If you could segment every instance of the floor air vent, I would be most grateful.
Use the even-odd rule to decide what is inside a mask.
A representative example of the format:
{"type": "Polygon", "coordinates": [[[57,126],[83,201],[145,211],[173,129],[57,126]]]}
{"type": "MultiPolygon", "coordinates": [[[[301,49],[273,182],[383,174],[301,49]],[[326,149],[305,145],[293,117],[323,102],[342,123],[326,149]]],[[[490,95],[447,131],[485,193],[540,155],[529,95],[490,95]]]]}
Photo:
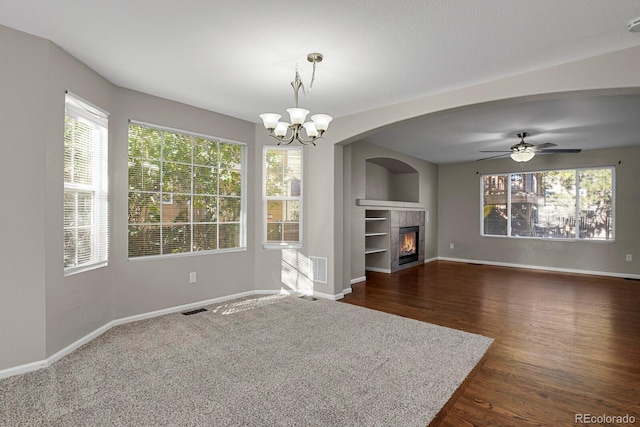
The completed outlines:
{"type": "Polygon", "coordinates": [[[206,309],[202,308],[194,310],[181,313],[186,316],[208,311],[207,309],[206,309]]]}

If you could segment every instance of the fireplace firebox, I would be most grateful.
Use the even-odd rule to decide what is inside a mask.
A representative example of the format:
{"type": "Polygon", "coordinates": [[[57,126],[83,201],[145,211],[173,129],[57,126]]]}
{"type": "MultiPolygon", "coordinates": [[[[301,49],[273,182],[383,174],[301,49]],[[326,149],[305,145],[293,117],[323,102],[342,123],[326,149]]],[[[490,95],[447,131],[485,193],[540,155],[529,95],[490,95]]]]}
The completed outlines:
{"type": "Polygon", "coordinates": [[[412,226],[408,227],[399,227],[399,253],[398,255],[399,265],[407,264],[408,263],[418,261],[419,257],[418,251],[419,243],[419,226],[412,226]]]}

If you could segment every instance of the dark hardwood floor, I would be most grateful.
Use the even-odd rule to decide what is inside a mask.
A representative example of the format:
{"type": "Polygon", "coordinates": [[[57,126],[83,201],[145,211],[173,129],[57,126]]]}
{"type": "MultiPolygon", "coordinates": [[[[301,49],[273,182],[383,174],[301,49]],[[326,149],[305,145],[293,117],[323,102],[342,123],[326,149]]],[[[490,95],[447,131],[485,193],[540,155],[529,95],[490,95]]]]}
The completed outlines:
{"type": "Polygon", "coordinates": [[[367,281],[352,286],[353,292],[340,301],[494,338],[495,342],[472,374],[431,424],[441,426],[558,426],[583,425],[575,414],[590,414],[591,425],[640,425],[640,282],[618,278],[545,272],[532,270],[439,261],[391,274],[367,272],[367,281]],[[635,423],[592,423],[602,416],[623,416],[628,415],[635,418],[635,423]]]}

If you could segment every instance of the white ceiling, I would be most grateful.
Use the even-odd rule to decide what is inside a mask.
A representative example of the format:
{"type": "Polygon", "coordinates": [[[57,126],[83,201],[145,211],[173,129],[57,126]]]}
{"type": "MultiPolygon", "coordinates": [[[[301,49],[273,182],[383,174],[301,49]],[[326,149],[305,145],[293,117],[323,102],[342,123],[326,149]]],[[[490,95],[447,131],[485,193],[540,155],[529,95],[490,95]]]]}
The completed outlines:
{"type": "MultiPolygon", "coordinates": [[[[282,112],[293,103],[291,85],[297,63],[304,82],[308,84],[312,69],[305,56],[311,52],[322,52],[325,60],[318,65],[312,94],[299,100],[302,107],[340,117],[441,92],[630,47],[640,45],[640,33],[628,33],[627,24],[640,15],[640,0],[631,0],[327,0],[321,2],[305,0],[183,0],[0,0],[0,24],[50,39],[115,84],[258,123],[260,112],[282,112]]],[[[640,97],[626,96],[537,102],[507,106],[485,106],[424,119],[371,136],[368,140],[438,163],[466,161],[484,157],[477,151],[507,148],[517,142],[515,132],[531,131],[530,143],[554,142],[561,148],[640,145],[631,128],[640,115],[640,97]]]]}

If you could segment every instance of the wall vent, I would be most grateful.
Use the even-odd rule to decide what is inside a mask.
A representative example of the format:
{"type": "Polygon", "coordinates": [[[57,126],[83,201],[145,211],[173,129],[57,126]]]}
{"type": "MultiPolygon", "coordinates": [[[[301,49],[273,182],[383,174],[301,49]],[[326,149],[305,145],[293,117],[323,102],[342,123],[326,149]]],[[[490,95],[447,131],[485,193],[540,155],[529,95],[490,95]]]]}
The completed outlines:
{"type": "Polygon", "coordinates": [[[327,270],[327,258],[318,257],[310,256],[310,272],[309,276],[313,282],[327,283],[327,279],[328,275],[327,270]]]}

